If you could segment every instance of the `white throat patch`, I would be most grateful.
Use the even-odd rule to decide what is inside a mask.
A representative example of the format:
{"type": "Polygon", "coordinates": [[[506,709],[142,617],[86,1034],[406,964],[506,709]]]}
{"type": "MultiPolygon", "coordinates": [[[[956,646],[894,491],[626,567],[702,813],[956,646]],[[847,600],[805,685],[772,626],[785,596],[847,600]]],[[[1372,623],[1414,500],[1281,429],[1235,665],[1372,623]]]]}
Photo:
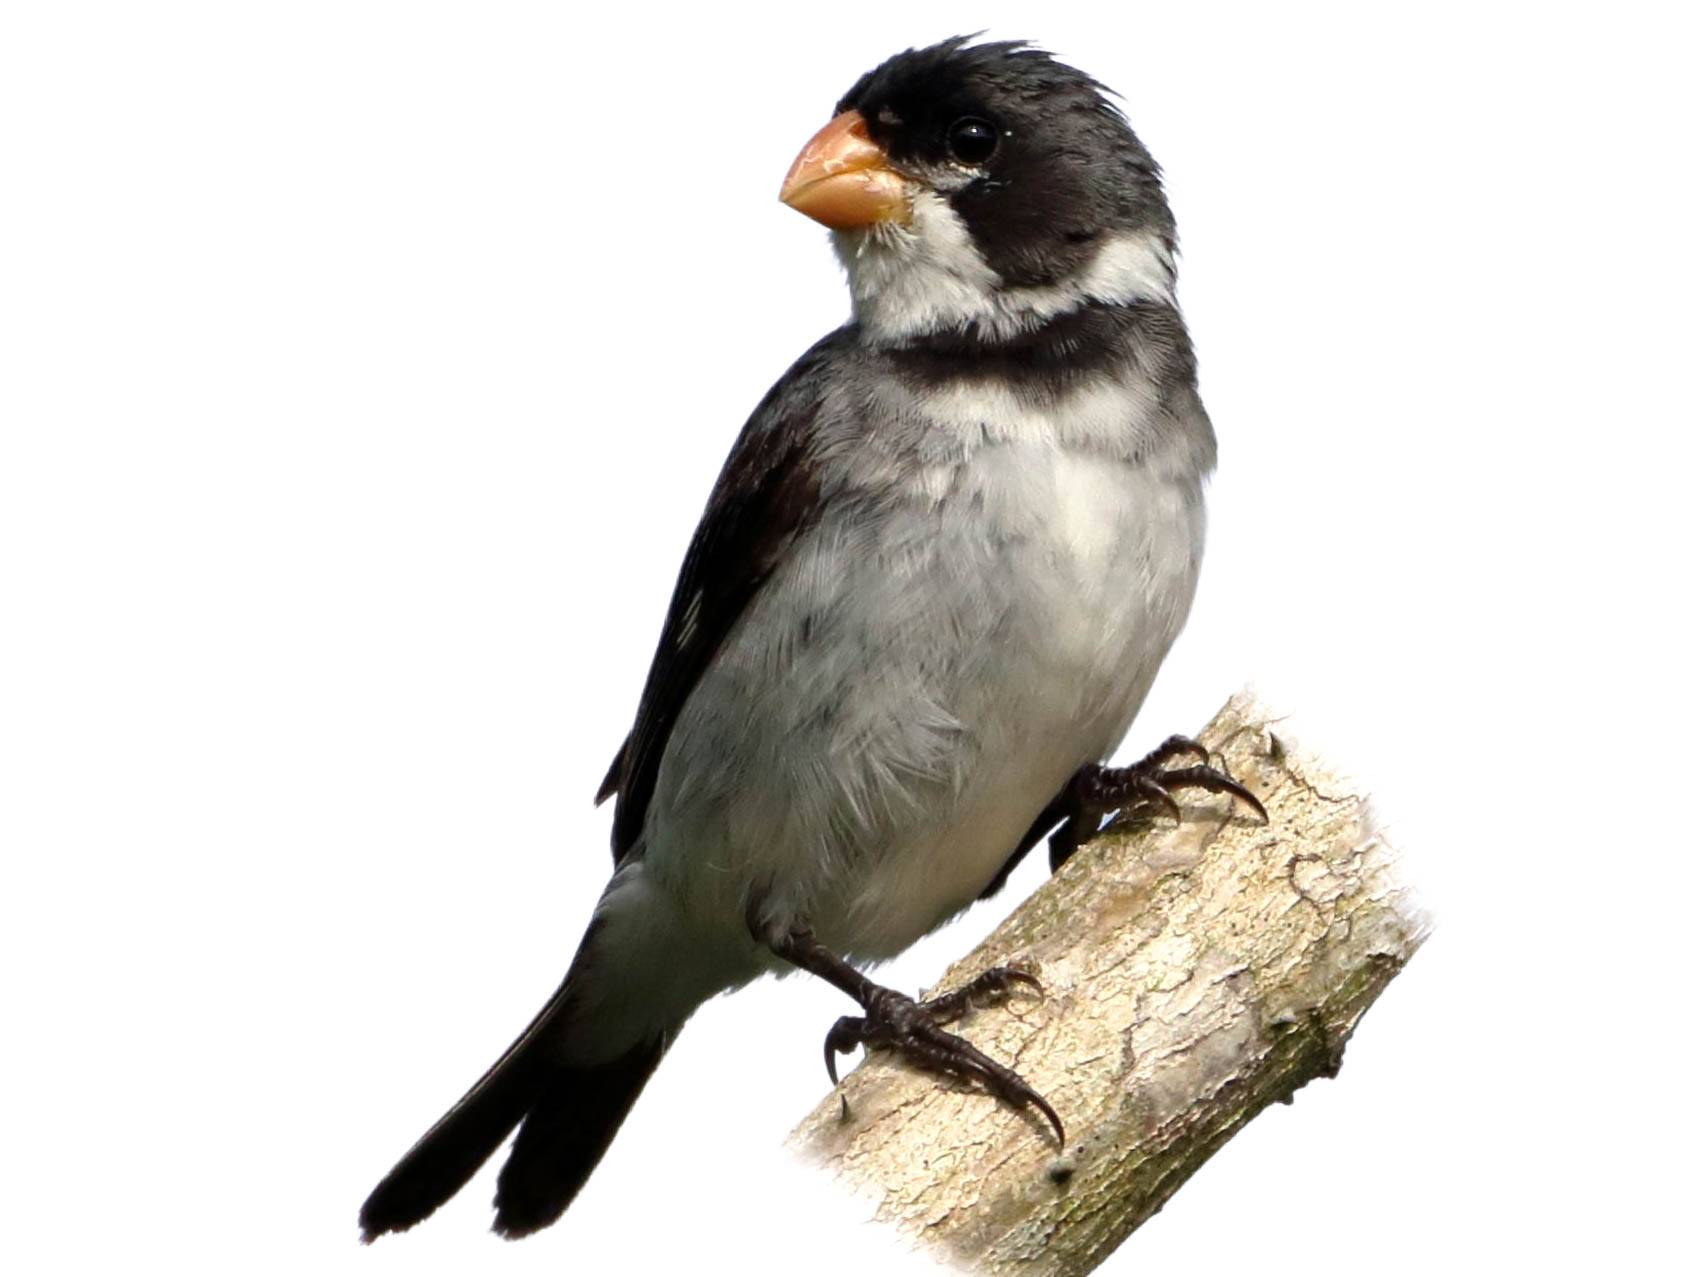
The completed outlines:
{"type": "Polygon", "coordinates": [[[1055,284],[1006,288],[981,255],[961,218],[939,194],[923,189],[913,199],[911,224],[880,223],[867,229],[835,232],[832,240],[848,276],[854,315],[870,344],[889,344],[937,332],[975,329],[994,337],[1009,337],[1034,328],[1089,301],[1119,304],[1151,300],[1174,306],[1175,268],[1173,256],[1160,236],[1152,232],[1129,233],[1109,239],[1077,275],[1055,284]]]}

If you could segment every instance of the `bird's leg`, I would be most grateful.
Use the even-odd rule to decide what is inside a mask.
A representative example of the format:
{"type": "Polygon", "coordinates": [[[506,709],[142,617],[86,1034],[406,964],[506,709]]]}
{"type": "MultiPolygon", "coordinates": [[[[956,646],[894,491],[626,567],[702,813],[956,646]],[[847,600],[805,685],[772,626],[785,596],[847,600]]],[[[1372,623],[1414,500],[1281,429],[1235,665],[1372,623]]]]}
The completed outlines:
{"type": "Polygon", "coordinates": [[[1032,1106],[1047,1118],[1063,1145],[1063,1124],[1050,1104],[1017,1073],[984,1054],[968,1042],[939,1027],[959,1017],[978,999],[1003,997],[1020,984],[1039,990],[1039,983],[1031,974],[1008,967],[994,967],[959,989],[936,999],[920,1001],[873,982],[844,960],[820,944],[809,930],[795,927],[769,946],[783,959],[830,982],[856,1000],[866,1012],[861,1016],[844,1016],[835,1023],[823,1043],[829,1076],[838,1085],[836,1056],[861,1046],[895,1049],[913,1064],[950,1076],[978,1082],[994,1096],[1019,1111],[1032,1106]]]}
{"type": "Polygon", "coordinates": [[[1248,805],[1264,824],[1269,818],[1259,798],[1231,776],[1210,765],[1210,753],[1197,740],[1175,734],[1139,761],[1122,769],[1090,764],[1077,772],[1061,796],[1067,816],[1049,840],[1049,861],[1055,871],[1085,841],[1097,832],[1105,815],[1154,806],[1180,822],[1182,814],[1171,792],[1186,789],[1229,794],[1248,805]],[[1173,767],[1168,764],[1192,757],[1194,764],[1173,767]]]}

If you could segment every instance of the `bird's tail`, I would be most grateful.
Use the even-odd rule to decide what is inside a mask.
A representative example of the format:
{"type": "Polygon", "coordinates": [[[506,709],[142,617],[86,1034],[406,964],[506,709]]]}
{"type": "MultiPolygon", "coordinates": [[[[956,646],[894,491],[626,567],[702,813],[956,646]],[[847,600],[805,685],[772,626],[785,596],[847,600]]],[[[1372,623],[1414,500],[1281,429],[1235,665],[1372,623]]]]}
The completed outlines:
{"type": "MultiPolygon", "coordinates": [[[[495,1230],[509,1238],[527,1235],[556,1221],[587,1181],[680,1027],[702,996],[633,982],[634,970],[658,964],[631,960],[632,908],[609,910],[622,879],[617,875],[565,979],[531,1024],[474,1086],[403,1157],[364,1202],[359,1216],[364,1241],[418,1224],[463,1187],[517,1125],[520,1131],[498,1181],[495,1230]]],[[[643,938],[654,942],[656,927],[647,924],[643,938]]]]}

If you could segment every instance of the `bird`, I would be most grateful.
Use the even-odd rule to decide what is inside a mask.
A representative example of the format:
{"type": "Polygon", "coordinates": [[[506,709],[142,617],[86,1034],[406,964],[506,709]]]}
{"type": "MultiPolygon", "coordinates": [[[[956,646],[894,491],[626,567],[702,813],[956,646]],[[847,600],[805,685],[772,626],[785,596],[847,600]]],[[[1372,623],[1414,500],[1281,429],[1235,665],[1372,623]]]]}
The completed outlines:
{"type": "Polygon", "coordinates": [[[687,549],[631,729],[596,794],[613,800],[613,870],[562,984],[514,1043],[375,1187],[359,1213],[363,1240],[414,1226],[454,1195],[515,1131],[496,1188],[494,1231],[514,1239],[556,1222],[583,1186],[672,1042],[700,1003],[769,973],[810,972],[847,993],[862,1011],[834,1023],[823,1046],[827,1065],[859,1046],[890,1049],[915,1065],[975,1083],[1065,1140],[1058,1113],[1014,1071],[946,1029],[971,1003],[1039,985],[1033,972],[997,967],[944,997],[922,1002],[876,983],[865,973],[994,891],[1043,838],[1055,869],[1112,814],[1146,809],[1180,818],[1175,791],[1226,792],[1264,818],[1259,800],[1185,736],[1171,736],[1133,766],[1108,767],[1187,618],[1202,563],[1206,483],[1217,451],[1176,295],[1177,233],[1157,165],[1104,85],[1031,43],[961,36],[896,54],[856,80],[786,173],[780,199],[826,227],[850,288],[851,318],[806,351],[762,399],[732,446],[687,549]]]}

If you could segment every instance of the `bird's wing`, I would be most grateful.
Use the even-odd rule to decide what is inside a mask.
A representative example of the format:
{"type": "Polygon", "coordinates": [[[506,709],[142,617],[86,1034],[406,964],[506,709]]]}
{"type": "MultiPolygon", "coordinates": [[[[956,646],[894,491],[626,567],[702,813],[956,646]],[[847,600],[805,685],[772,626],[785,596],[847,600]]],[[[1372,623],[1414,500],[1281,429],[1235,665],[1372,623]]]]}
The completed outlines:
{"type": "Polygon", "coordinates": [[[750,601],[816,513],[820,493],[811,445],[813,421],[820,410],[834,364],[853,340],[848,329],[842,329],[815,344],[771,389],[744,427],[722,469],[684,559],[633,726],[598,790],[598,803],[617,793],[611,845],[618,865],[637,845],[667,742],[684,703],[750,601]]]}

